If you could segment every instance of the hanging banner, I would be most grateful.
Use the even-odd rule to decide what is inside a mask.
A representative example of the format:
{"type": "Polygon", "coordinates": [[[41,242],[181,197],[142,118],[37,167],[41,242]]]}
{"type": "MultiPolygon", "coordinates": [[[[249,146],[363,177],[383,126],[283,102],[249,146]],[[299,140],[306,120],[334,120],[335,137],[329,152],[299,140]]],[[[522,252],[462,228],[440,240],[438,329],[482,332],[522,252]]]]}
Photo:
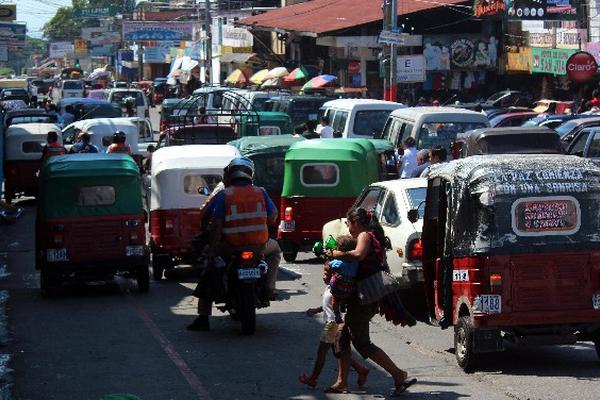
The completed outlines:
{"type": "Polygon", "coordinates": [[[532,49],[528,47],[521,47],[518,53],[507,53],[507,61],[506,70],[510,72],[531,72],[531,67],[532,49]]]}
{"type": "Polygon", "coordinates": [[[463,35],[438,35],[424,36],[423,40],[424,46],[423,55],[426,61],[426,70],[432,71],[464,70],[487,69],[493,69],[497,68],[498,58],[498,42],[494,36],[487,38],[482,35],[472,34],[465,34],[463,35]]]}
{"type": "Polygon", "coordinates": [[[531,73],[547,73],[555,75],[566,75],[566,63],[570,56],[575,53],[575,50],[563,49],[553,49],[533,48],[532,50],[531,73]]]}
{"type": "Polygon", "coordinates": [[[170,48],[175,48],[180,46],[180,41],[162,41],[160,42],[153,42],[148,46],[144,46],[144,63],[166,63],[167,57],[170,53],[170,48]]]}
{"type": "Polygon", "coordinates": [[[194,40],[194,22],[151,22],[129,21],[123,21],[123,40],[136,41],[141,41],[148,40],[152,41],[175,40],[194,40]]]}
{"type": "Polygon", "coordinates": [[[232,47],[253,47],[253,36],[247,29],[235,27],[228,25],[223,25],[222,35],[222,45],[232,47]]]}

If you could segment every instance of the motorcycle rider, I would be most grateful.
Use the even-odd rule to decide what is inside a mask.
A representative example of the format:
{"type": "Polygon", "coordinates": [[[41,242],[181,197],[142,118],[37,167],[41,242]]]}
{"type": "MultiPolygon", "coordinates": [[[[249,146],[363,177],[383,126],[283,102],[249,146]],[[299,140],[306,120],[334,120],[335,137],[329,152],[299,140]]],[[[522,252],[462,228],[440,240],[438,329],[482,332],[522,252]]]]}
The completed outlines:
{"type": "Polygon", "coordinates": [[[116,131],[112,137],[112,144],[107,148],[106,152],[107,154],[114,153],[127,154],[131,155],[132,151],[129,145],[125,143],[126,141],[126,134],[122,131],[116,131]]]}
{"type": "MultiPolygon", "coordinates": [[[[213,259],[218,253],[225,258],[237,249],[250,249],[265,256],[271,272],[267,274],[267,288],[273,289],[280,257],[280,249],[275,240],[269,240],[269,227],[275,226],[277,218],[277,210],[273,202],[265,190],[253,185],[254,165],[251,159],[240,157],[232,160],[224,171],[224,188],[206,201],[203,211],[206,220],[211,220],[208,227],[209,241],[207,254],[209,259],[213,259]]],[[[206,331],[210,329],[209,320],[212,310],[213,299],[198,296],[198,317],[186,328],[189,330],[206,331]]],[[[272,290],[269,290],[267,296],[272,297],[272,290]]]]}
{"type": "Polygon", "coordinates": [[[50,157],[62,155],[66,154],[66,150],[65,150],[64,146],[59,143],[59,138],[58,133],[54,131],[50,131],[47,135],[47,144],[43,146],[42,153],[42,162],[50,158],[50,157]]]}

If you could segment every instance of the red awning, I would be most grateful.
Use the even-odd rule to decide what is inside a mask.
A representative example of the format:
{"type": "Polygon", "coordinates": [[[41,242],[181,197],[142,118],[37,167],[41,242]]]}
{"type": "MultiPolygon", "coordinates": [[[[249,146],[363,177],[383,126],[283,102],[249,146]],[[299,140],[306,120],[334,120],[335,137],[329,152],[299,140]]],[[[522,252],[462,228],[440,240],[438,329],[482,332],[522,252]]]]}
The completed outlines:
{"type": "MultiPolygon", "coordinates": [[[[380,1],[370,0],[314,0],[281,8],[237,21],[237,25],[253,26],[258,28],[277,29],[284,31],[307,32],[315,34],[322,34],[374,22],[383,19],[383,14],[380,1]]],[[[439,0],[433,1],[425,0],[399,1],[398,8],[398,15],[405,15],[417,12],[455,4],[465,3],[465,0],[439,0]]]]}

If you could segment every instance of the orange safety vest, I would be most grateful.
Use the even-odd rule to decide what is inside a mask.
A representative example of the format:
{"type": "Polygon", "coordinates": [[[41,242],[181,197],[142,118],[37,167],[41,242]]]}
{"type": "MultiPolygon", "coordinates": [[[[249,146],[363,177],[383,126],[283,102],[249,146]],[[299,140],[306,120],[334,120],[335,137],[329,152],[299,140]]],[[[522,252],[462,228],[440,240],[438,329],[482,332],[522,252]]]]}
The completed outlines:
{"type": "Polygon", "coordinates": [[[46,158],[48,158],[54,156],[64,155],[66,153],[65,149],[61,144],[57,143],[48,143],[46,146],[46,158]]]}
{"type": "Polygon", "coordinates": [[[131,155],[132,153],[130,146],[126,144],[114,143],[107,148],[107,153],[116,153],[127,154],[131,155]]]}
{"type": "Polygon", "coordinates": [[[233,186],[225,189],[225,219],[223,227],[223,233],[225,241],[231,245],[238,247],[265,244],[269,238],[267,219],[266,205],[263,193],[259,187],[252,186],[237,187],[233,186]]]}

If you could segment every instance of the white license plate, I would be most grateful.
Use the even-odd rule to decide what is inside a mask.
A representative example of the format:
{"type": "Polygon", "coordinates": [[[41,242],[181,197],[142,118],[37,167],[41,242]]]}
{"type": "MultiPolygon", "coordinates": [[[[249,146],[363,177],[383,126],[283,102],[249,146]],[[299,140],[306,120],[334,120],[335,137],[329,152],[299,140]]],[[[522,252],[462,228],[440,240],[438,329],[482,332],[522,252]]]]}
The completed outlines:
{"type": "Polygon", "coordinates": [[[596,294],[595,293],[592,297],[593,304],[593,308],[596,310],[600,310],[600,293],[596,294]]]}
{"type": "Polygon", "coordinates": [[[144,246],[140,245],[141,246],[126,246],[125,250],[126,254],[126,256],[143,256],[144,254],[144,246]]]}
{"type": "Polygon", "coordinates": [[[49,249],[46,251],[47,259],[48,262],[55,262],[66,261],[68,260],[67,256],[67,252],[66,248],[61,248],[63,249],[49,249]]]}
{"type": "Polygon", "coordinates": [[[239,269],[238,272],[238,279],[244,280],[245,279],[257,279],[261,278],[260,269],[256,268],[247,268],[245,269],[239,269]]]}
{"type": "Polygon", "coordinates": [[[295,231],[295,221],[293,220],[291,221],[281,221],[280,228],[281,226],[281,231],[286,232],[295,231]]]}
{"type": "Polygon", "coordinates": [[[501,313],[501,295],[481,295],[477,297],[477,303],[475,308],[480,312],[490,314],[494,314],[501,313]]]}

